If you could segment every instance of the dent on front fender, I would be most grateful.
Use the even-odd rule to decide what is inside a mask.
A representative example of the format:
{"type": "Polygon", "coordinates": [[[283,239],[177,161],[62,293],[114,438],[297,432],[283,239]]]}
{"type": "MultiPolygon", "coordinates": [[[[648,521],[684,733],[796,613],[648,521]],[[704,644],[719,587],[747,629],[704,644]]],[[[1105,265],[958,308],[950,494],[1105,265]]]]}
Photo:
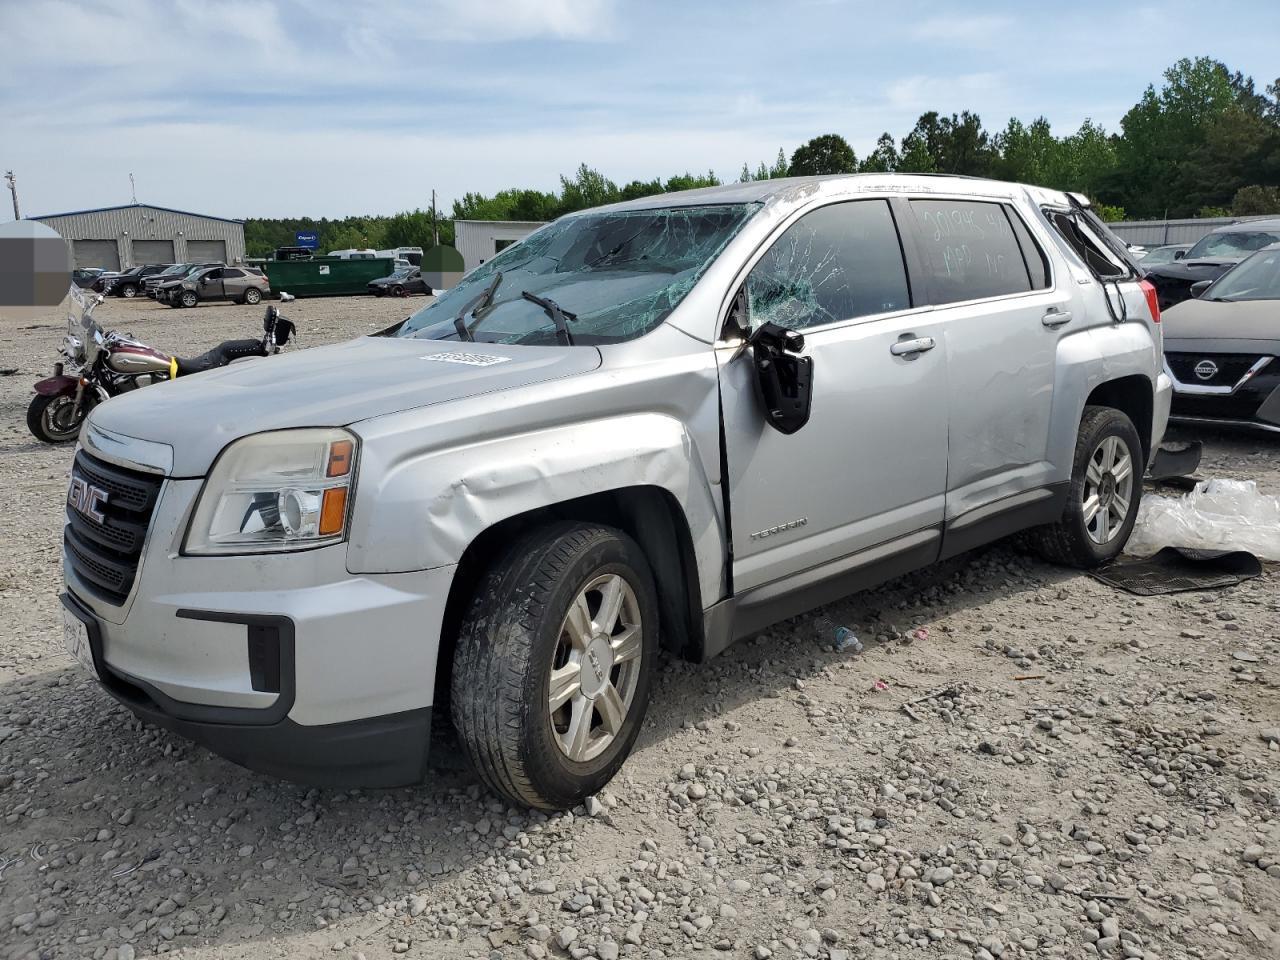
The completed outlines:
{"type": "MultiPolygon", "coordinates": [[[[388,573],[427,569],[458,562],[469,544],[484,530],[505,519],[584,496],[628,487],[653,486],[669,491],[683,508],[699,559],[717,557],[722,541],[719,515],[693,439],[678,419],[650,412],[567,425],[440,450],[406,453],[393,462],[377,462],[377,450],[366,451],[355,501],[348,551],[348,569],[354,573],[388,573]]],[[[714,561],[699,564],[701,575],[713,580],[721,566],[714,561]]],[[[707,582],[704,595],[714,595],[716,583],[707,582]]]]}

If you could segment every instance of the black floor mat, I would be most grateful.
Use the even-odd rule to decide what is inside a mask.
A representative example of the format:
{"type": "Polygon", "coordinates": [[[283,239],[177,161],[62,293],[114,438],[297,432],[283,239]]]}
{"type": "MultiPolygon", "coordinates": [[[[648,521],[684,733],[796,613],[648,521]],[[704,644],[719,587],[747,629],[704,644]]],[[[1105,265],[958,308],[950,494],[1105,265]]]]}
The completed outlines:
{"type": "Polygon", "coordinates": [[[1095,579],[1137,595],[1147,596],[1197,590],[1221,589],[1261,575],[1263,567],[1257,557],[1246,551],[1214,551],[1167,547],[1144,560],[1122,560],[1090,572],[1095,579]]]}
{"type": "Polygon", "coordinates": [[[1158,449],[1147,474],[1153,479],[1160,480],[1190,476],[1198,468],[1202,458],[1202,444],[1199,440],[1175,444],[1171,443],[1162,444],[1158,449]]]}

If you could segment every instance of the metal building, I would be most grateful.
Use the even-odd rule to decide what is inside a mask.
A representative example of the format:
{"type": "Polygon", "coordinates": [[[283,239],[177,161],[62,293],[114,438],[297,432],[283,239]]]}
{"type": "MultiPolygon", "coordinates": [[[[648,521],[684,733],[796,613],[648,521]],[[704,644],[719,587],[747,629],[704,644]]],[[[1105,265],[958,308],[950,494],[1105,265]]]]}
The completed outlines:
{"type": "Polygon", "coordinates": [[[1268,219],[1277,215],[1261,216],[1111,222],[1108,227],[1127,243],[1152,247],[1167,244],[1193,244],[1216,228],[1250,220],[1268,219]]]}
{"type": "Polygon", "coordinates": [[[508,246],[522,239],[542,226],[544,222],[455,220],[455,247],[463,256],[465,271],[470,271],[508,246]]]}
{"type": "Polygon", "coordinates": [[[245,258],[244,221],[203,215],[144,204],[123,205],[28,218],[44,223],[60,234],[71,246],[76,267],[97,267],[116,270],[149,263],[173,263],[204,260],[232,263],[245,258]]]}

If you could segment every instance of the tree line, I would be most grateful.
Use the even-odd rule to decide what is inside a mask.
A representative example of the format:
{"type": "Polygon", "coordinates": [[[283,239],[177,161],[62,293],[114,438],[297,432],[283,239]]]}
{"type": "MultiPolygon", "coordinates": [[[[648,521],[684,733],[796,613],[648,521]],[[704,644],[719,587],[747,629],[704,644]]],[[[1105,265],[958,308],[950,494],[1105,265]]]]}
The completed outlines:
{"type": "MultiPolygon", "coordinates": [[[[737,179],[742,182],[790,176],[863,172],[938,173],[996,178],[1085,193],[1109,219],[1148,219],[1280,213],[1280,77],[1260,92],[1252,79],[1212,58],[1181,59],[1164,72],[1160,88],[1150,84],[1113,133],[1088,119],[1074,132],[1057,137],[1043,115],[1027,123],[1013,117],[999,132],[986,131],[978,114],[967,111],[949,116],[933,111],[922,113],[911,130],[897,140],[886,130],[862,159],[839,133],[822,134],[795,148],[789,158],[781,148],[773,163],[744,164],[737,179]]],[[[714,171],[618,184],[584,163],[572,176],[562,176],[558,192],[512,187],[489,196],[469,192],[452,204],[452,219],[547,221],[575,210],[667,192],[721,184],[714,171]]],[[[295,229],[318,231],[322,250],[356,247],[431,246],[434,228],[442,243],[453,243],[451,221],[434,222],[430,212],[416,210],[388,216],[351,217],[339,220],[248,220],[245,229],[249,256],[265,256],[276,247],[293,243],[295,229]]]]}

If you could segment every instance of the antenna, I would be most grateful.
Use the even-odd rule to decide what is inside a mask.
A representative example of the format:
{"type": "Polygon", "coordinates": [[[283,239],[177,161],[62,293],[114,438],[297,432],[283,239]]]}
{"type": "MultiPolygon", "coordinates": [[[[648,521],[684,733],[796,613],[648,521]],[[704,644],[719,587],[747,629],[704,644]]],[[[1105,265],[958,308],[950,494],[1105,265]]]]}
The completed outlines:
{"type": "Polygon", "coordinates": [[[136,189],[134,177],[134,173],[130,173],[129,176],[131,187],[132,202],[137,205],[136,189]]]}
{"type": "Polygon", "coordinates": [[[12,195],[12,203],[15,220],[20,220],[21,218],[16,187],[16,176],[12,170],[7,170],[4,176],[8,182],[8,186],[12,195]]]}

